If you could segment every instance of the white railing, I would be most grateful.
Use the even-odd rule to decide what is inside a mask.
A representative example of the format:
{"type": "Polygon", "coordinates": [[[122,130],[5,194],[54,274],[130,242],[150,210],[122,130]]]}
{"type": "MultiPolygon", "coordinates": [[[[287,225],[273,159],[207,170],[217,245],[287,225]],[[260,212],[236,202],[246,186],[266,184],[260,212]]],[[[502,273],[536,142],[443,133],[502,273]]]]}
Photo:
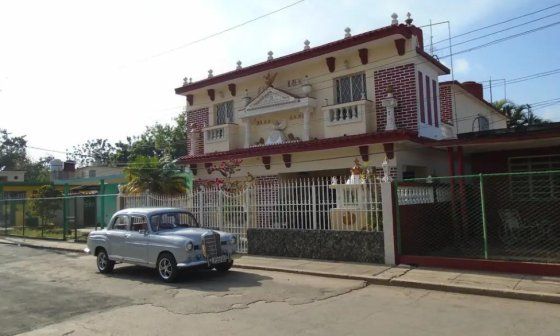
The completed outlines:
{"type": "Polygon", "coordinates": [[[256,183],[239,192],[231,193],[215,187],[201,188],[181,197],[174,197],[146,194],[134,196],[120,195],[122,208],[163,206],[178,207],[189,210],[195,215],[202,226],[216,228],[238,235],[238,251],[247,252],[247,238],[246,233],[249,228],[357,231],[380,231],[382,227],[381,218],[381,200],[378,181],[368,181],[360,185],[355,191],[341,190],[332,187],[330,177],[319,177],[305,179],[274,181],[269,183],[256,183]],[[340,198],[345,199],[341,204],[340,198]],[[344,193],[343,197],[338,195],[344,193]]]}
{"type": "Polygon", "coordinates": [[[439,187],[435,187],[431,185],[419,185],[411,186],[399,185],[397,189],[398,205],[428,204],[426,203],[445,202],[451,200],[451,194],[448,188],[439,187]]]}
{"type": "Polygon", "coordinates": [[[223,141],[227,140],[228,136],[227,138],[228,133],[226,128],[226,124],[222,125],[221,125],[205,128],[204,131],[204,139],[205,143],[209,143],[223,141]]]}
{"type": "Polygon", "coordinates": [[[366,113],[368,112],[368,108],[373,103],[368,100],[360,100],[347,103],[328,106],[323,107],[323,111],[324,110],[328,111],[326,118],[327,124],[335,125],[349,123],[358,122],[362,122],[366,113]]]}

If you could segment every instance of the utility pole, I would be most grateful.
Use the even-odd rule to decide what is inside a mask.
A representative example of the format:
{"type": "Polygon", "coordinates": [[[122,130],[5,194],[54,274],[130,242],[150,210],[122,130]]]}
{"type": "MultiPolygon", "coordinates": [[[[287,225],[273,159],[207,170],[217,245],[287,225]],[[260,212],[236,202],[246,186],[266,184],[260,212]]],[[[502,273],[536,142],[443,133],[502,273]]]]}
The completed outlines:
{"type": "Polygon", "coordinates": [[[490,93],[490,102],[493,103],[492,85],[492,79],[490,75],[489,85],[490,93]]]}

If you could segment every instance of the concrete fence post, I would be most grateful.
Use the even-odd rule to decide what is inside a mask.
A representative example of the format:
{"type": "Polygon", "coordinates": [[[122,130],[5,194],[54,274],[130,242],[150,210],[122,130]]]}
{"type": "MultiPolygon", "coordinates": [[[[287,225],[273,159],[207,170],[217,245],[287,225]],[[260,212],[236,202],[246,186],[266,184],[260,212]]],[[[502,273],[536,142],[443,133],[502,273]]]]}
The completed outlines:
{"type": "Polygon", "coordinates": [[[390,174],[390,169],[386,160],[382,163],[384,175],[381,181],[381,191],[382,213],[383,224],[384,244],[384,248],[385,264],[390,265],[396,265],[396,257],[395,238],[394,234],[395,230],[394,210],[395,202],[392,186],[393,180],[390,174]]]}
{"type": "Polygon", "coordinates": [[[388,182],[383,181],[381,184],[382,202],[383,224],[384,242],[384,246],[385,264],[390,265],[395,265],[396,261],[395,250],[394,223],[394,215],[393,208],[394,204],[392,188],[392,182],[388,181],[388,182]]]}

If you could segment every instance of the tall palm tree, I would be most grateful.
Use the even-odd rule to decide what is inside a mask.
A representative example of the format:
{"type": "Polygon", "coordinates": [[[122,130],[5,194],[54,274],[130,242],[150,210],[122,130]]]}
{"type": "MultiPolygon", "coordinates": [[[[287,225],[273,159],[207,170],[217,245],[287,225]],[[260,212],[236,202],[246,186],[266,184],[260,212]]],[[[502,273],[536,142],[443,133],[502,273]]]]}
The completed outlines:
{"type": "Polygon", "coordinates": [[[507,128],[518,128],[526,126],[536,125],[545,123],[549,122],[535,115],[530,105],[528,104],[517,105],[511,100],[502,99],[493,103],[494,106],[505,114],[507,118],[507,128]]]}
{"type": "Polygon", "coordinates": [[[182,172],[176,164],[164,160],[160,160],[156,157],[139,156],[123,170],[128,181],[123,190],[124,192],[133,194],[142,193],[147,191],[159,194],[172,195],[184,194],[190,186],[189,182],[192,178],[189,173],[182,172]]]}

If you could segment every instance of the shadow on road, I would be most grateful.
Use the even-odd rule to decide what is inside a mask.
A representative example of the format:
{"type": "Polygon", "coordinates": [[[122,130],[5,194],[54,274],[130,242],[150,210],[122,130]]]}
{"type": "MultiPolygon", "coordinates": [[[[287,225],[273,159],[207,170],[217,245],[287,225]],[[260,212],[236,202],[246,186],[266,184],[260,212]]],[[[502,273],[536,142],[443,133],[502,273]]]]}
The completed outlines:
{"type": "Polygon", "coordinates": [[[265,276],[258,274],[235,270],[231,270],[225,273],[221,273],[214,270],[182,270],[178,277],[174,283],[165,283],[160,280],[155,269],[145,267],[130,265],[117,265],[112,274],[106,275],[109,277],[149,284],[158,284],[162,286],[179,289],[183,288],[187,289],[205,291],[227,291],[231,288],[245,288],[262,286],[262,281],[272,279],[272,277],[265,276]]]}

